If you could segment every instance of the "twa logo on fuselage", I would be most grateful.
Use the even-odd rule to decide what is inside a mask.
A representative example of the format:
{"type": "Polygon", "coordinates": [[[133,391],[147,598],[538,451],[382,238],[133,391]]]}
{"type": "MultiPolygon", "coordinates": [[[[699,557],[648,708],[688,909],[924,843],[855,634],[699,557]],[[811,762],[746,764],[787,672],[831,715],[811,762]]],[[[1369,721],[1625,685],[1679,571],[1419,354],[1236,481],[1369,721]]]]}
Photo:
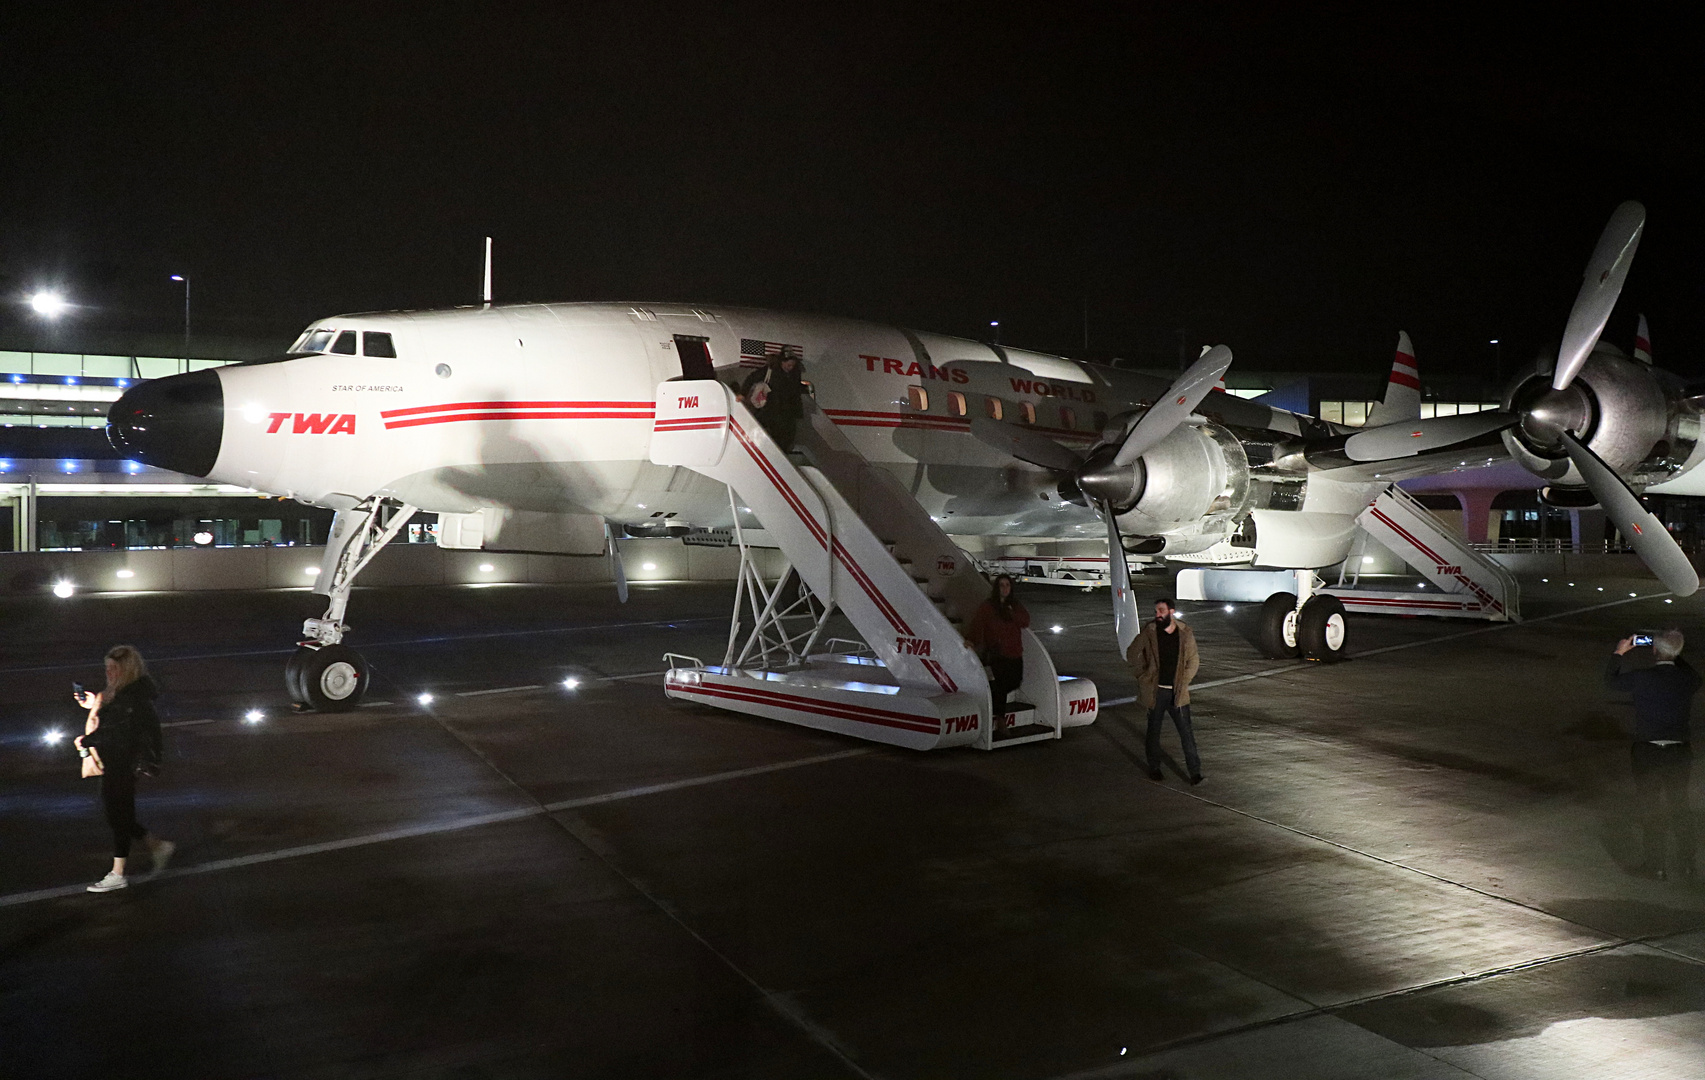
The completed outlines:
{"type": "Polygon", "coordinates": [[[354,414],[288,413],[270,413],[267,434],[280,433],[286,423],[290,424],[288,431],[292,434],[356,434],[356,418],[354,414]]]}
{"type": "Polygon", "coordinates": [[[1075,715],[1088,714],[1094,712],[1096,708],[1096,699],[1093,697],[1085,699],[1075,699],[1068,702],[1068,715],[1075,715]]]}
{"type": "Polygon", "coordinates": [[[691,396],[689,397],[677,397],[677,408],[682,409],[698,409],[700,400],[698,396],[691,396]]]}
{"type": "Polygon", "coordinates": [[[896,638],[895,650],[898,654],[925,657],[931,656],[931,641],[927,639],[900,636],[896,638]]]}

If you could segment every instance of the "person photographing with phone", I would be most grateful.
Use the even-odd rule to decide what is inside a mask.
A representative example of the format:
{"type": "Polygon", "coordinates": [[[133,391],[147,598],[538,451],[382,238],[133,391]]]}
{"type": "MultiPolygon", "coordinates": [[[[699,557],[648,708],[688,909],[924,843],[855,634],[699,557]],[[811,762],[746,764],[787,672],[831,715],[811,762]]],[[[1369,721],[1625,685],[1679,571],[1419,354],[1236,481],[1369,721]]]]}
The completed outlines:
{"type": "Polygon", "coordinates": [[[1688,798],[1691,770],[1690,725],[1692,700],[1701,687],[1701,677],[1680,656],[1686,642],[1681,631],[1672,629],[1655,634],[1635,634],[1619,641],[1605,668],[1605,681],[1609,690],[1633,694],[1634,722],[1631,762],[1643,834],[1642,860],[1634,872],[1663,879],[1667,877],[1667,839],[1673,835],[1677,851],[1676,871],[1684,880],[1695,876],[1695,840],[1688,798]],[[1656,661],[1651,666],[1625,671],[1628,653],[1649,646],[1656,661]]]}
{"type": "Polygon", "coordinates": [[[128,645],[118,645],[105,655],[106,687],[99,692],[85,692],[80,684],[74,684],[74,700],[88,711],[85,732],[75,743],[84,760],[84,776],[100,777],[102,805],[113,836],[113,869],[87,891],[98,893],[114,891],[128,886],[126,867],[133,841],[143,841],[150,851],[155,872],[164,869],[176,845],[153,836],[137,821],[135,803],[137,773],[157,774],[162,755],[162,734],[154,702],[159,693],[138,650],[128,645]]]}

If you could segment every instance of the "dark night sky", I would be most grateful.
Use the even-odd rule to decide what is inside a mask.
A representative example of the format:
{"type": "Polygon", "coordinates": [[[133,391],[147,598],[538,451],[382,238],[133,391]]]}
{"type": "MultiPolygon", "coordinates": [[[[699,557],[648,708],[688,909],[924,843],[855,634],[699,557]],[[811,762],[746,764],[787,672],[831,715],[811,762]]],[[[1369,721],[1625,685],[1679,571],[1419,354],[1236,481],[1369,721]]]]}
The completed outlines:
{"type": "Polygon", "coordinates": [[[1660,360],[1692,374],[1705,325],[1705,167],[1699,62],[1680,27],[1649,24],[1630,8],[1589,23],[1486,22],[1475,7],[1401,21],[1349,6],[1301,18],[1218,7],[915,5],[838,15],[793,5],[290,6],[59,5],[7,5],[0,26],[0,333],[14,341],[30,322],[16,300],[40,283],[63,284],[84,327],[171,331],[180,316],[172,271],[193,274],[200,328],[289,339],[309,318],[340,311],[463,303],[476,299],[480,236],[497,236],[499,300],[679,298],[841,313],[978,336],[999,317],[1005,342],[1078,354],[1082,300],[1091,304],[1092,353],[1171,363],[1182,326],[1193,340],[1226,340],[1247,368],[1384,367],[1399,326],[1414,334],[1425,371],[1471,373],[1491,364],[1490,337],[1505,338],[1507,363],[1557,337],[1597,232],[1618,200],[1646,201],[1651,219],[1611,338],[1627,339],[1636,309],[1650,314],[1660,360]]]}

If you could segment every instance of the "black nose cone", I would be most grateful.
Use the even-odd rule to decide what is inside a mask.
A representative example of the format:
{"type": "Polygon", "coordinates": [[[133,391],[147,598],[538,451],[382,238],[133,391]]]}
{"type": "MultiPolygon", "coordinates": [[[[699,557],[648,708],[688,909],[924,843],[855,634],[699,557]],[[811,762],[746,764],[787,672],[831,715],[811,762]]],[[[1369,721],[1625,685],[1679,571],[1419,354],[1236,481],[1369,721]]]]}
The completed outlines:
{"type": "Polygon", "coordinates": [[[196,476],[206,476],[212,472],[221,447],[224,418],[222,383],[213,369],[149,380],[127,391],[109,410],[107,432],[110,443],[125,457],[155,467],[196,476]]]}

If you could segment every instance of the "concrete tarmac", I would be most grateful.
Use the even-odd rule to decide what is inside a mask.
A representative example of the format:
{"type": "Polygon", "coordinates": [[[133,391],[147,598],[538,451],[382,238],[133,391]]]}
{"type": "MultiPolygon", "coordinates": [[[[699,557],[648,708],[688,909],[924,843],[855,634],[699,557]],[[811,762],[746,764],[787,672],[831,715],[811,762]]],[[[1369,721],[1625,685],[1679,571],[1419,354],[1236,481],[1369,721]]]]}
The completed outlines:
{"type": "MultiPolygon", "coordinates": [[[[0,599],[0,1077],[950,1077],[1345,1078],[1705,1076],[1705,887],[1640,877],[1625,705],[1606,698],[1599,670],[1615,639],[1638,627],[1699,627],[1700,600],[1668,602],[1650,579],[1528,583],[1522,626],[1352,616],[1354,660],[1334,666],[1266,661],[1250,643],[1252,610],[1188,604],[1204,657],[1194,713],[1207,781],[1184,785],[1170,730],[1165,781],[1147,780],[1141,715],[1122,704],[1062,740],[995,751],[905,752],[662,698],[663,651],[720,658],[732,585],[642,585],[624,607],[606,586],[521,586],[357,590],[351,639],[377,666],[371,705],[349,715],[291,715],[280,675],[300,620],[318,607],[306,592],[0,599]],[[100,653],[121,640],[142,648],[165,692],[168,762],[138,799],[142,821],[181,846],[171,868],[112,895],[85,894],[110,855],[93,782],[78,780],[74,752],[40,740],[48,728],[78,729],[69,683],[100,684],[100,653]]],[[[1025,596],[1063,671],[1093,676],[1109,702],[1135,692],[1113,646],[1106,596],[1032,587],[1025,596]]]]}

